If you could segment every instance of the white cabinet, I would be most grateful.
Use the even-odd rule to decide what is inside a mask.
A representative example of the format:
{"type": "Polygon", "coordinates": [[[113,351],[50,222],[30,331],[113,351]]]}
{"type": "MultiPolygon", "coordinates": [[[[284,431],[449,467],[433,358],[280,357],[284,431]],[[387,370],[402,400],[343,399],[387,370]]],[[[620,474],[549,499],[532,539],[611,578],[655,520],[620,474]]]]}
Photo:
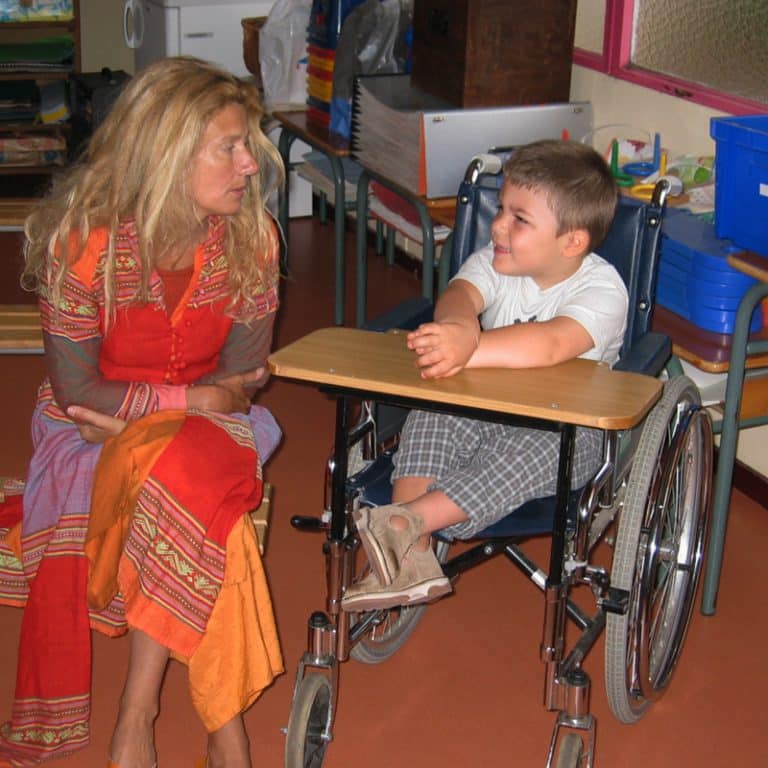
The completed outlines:
{"type": "Polygon", "coordinates": [[[219,3],[212,0],[125,0],[123,23],[126,43],[135,50],[135,63],[137,71],[150,63],[166,56],[189,55],[210,61],[239,76],[249,76],[243,58],[241,18],[267,16],[275,0],[225,0],[219,3]]]}

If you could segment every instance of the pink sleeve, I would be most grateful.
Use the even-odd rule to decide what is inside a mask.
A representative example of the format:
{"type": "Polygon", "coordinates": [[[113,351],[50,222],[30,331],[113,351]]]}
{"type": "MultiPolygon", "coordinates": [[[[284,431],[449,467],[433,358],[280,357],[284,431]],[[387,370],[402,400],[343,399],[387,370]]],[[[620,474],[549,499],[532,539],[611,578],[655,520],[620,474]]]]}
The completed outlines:
{"type": "Polygon", "coordinates": [[[153,388],[157,396],[157,406],[158,410],[185,410],[187,407],[186,390],[186,386],[170,385],[154,385],[153,388]]]}

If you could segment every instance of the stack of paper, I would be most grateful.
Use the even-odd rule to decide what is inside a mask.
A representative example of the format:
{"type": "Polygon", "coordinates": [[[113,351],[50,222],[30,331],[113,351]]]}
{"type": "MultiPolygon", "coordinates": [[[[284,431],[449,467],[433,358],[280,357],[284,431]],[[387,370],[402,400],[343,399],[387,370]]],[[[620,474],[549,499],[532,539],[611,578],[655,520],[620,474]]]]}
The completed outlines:
{"type": "Polygon", "coordinates": [[[74,54],[74,42],[71,35],[61,35],[56,37],[42,38],[34,41],[5,44],[0,47],[0,70],[8,72],[45,71],[69,71],[73,68],[74,54]]]}
{"type": "Polygon", "coordinates": [[[363,166],[413,193],[432,199],[454,197],[473,157],[481,153],[505,151],[538,139],[578,138],[587,135],[592,127],[592,109],[588,102],[458,109],[413,87],[409,75],[376,75],[357,77],[353,102],[351,151],[354,158],[363,166]]]}
{"type": "Polygon", "coordinates": [[[356,78],[352,123],[352,152],[355,159],[365,167],[384,176],[410,191],[422,194],[424,190],[424,160],[422,130],[422,117],[424,109],[439,109],[447,107],[447,103],[423,92],[412,85],[408,75],[379,75],[356,78]]]}
{"type": "MultiPolygon", "coordinates": [[[[304,162],[296,166],[297,174],[311,183],[313,187],[324,193],[333,201],[335,193],[333,172],[330,161],[325,154],[316,150],[303,154],[304,162]]],[[[345,182],[344,186],[346,203],[353,203],[356,199],[356,187],[362,168],[348,157],[340,158],[344,174],[345,182]]]]}

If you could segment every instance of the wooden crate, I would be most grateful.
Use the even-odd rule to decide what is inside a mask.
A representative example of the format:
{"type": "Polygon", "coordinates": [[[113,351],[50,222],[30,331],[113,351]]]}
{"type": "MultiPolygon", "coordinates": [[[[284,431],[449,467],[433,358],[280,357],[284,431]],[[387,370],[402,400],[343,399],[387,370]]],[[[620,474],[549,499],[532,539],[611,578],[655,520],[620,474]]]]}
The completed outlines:
{"type": "Polygon", "coordinates": [[[528,105],[569,101],[576,7],[576,0],[415,0],[412,83],[424,91],[447,101],[457,107],[474,107],[528,105]]]}
{"type": "Polygon", "coordinates": [[[271,510],[271,501],[273,490],[273,486],[269,483],[264,483],[263,490],[263,496],[260,506],[250,513],[256,532],[260,551],[262,555],[264,554],[271,510]]]}

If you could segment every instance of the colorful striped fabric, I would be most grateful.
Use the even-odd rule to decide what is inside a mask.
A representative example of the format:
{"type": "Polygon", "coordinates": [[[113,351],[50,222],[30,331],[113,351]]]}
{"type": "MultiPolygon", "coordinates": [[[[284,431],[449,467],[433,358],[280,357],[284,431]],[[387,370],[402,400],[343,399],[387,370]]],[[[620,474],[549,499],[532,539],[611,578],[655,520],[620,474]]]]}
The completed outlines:
{"type": "MultiPolygon", "coordinates": [[[[127,382],[115,406],[129,424],[120,436],[102,444],[86,443],[55,401],[50,382],[41,387],[32,425],[34,452],[22,498],[12,492],[0,505],[0,603],[25,607],[21,633],[16,695],[10,721],[0,727],[0,765],[26,766],[79,749],[89,742],[91,627],[113,636],[139,628],[189,664],[192,698],[207,729],[215,729],[249,704],[283,667],[273,615],[254,530],[243,522],[262,497],[260,450],[267,456],[279,438],[279,429],[266,411],[255,406],[249,416],[163,409],[164,387],[178,389],[214,371],[235,319],[230,317],[223,220],[214,220],[208,239],[196,252],[194,273],[188,290],[170,319],[164,311],[161,282],[152,277],[148,304],[132,302],[140,278],[135,226],[129,221],[120,226],[115,239],[117,253],[116,320],[105,332],[103,267],[108,238],[103,230],[92,233],[83,256],[66,277],[58,314],[45,298],[41,303],[44,330],[82,353],[71,362],[76,366],[97,341],[99,375],[109,382],[127,382]],[[231,672],[225,680],[207,680],[214,657],[237,637],[248,637],[248,660],[227,659],[231,672]],[[226,579],[231,563],[247,563],[248,580],[226,579]]],[[[277,256],[275,252],[275,280],[257,296],[258,316],[270,331],[277,300],[277,256]]]]}

